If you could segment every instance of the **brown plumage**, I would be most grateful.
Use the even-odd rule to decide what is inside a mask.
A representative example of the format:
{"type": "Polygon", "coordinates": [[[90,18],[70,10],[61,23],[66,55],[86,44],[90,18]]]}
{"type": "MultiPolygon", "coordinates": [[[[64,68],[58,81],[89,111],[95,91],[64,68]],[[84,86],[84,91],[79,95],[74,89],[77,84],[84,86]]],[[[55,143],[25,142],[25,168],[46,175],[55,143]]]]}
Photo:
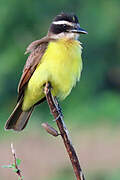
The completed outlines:
{"type": "Polygon", "coordinates": [[[22,76],[21,77],[18,87],[18,102],[19,100],[23,94],[24,92],[25,87],[30,79],[35,70],[41,59],[47,47],[48,43],[51,39],[47,36],[39,40],[33,42],[28,46],[26,51],[25,54],[30,53],[29,57],[28,58],[24,67],[22,76]]]}
{"type": "MultiPolygon", "coordinates": [[[[23,73],[20,80],[18,87],[18,97],[17,104],[13,112],[7,121],[5,127],[7,129],[13,129],[17,131],[20,131],[24,129],[35,106],[35,105],[39,104],[45,100],[46,98],[42,96],[39,102],[39,98],[35,102],[28,107],[30,108],[23,109],[23,107],[25,100],[24,94],[28,91],[27,87],[28,83],[36,69],[42,58],[48,46],[49,42],[53,41],[57,41],[62,38],[73,39],[76,43],[76,39],[80,33],[85,34],[87,33],[84,29],[80,28],[79,24],[78,19],[75,15],[71,14],[61,13],[61,14],[56,16],[50,26],[47,36],[46,36],[39,40],[32,42],[28,47],[25,53],[25,54],[30,53],[27,60],[23,70],[23,73]]],[[[79,73],[78,77],[75,78],[75,82],[73,82],[68,86],[68,90],[67,91],[70,92],[73,85],[76,81],[76,79],[79,79],[80,73],[79,73]]],[[[81,50],[79,42],[74,45],[79,47],[80,52],[79,57],[81,63],[81,50]]],[[[55,62],[56,60],[54,56],[53,55],[54,59],[52,57],[51,63],[55,62]]],[[[29,96],[28,99],[33,95],[34,98],[34,94],[32,91],[29,96]]],[[[78,73],[79,71],[79,66],[78,68],[78,73]]],[[[68,95],[68,94],[66,91],[66,95],[68,95]]],[[[53,47],[53,51],[54,53],[54,49],[53,47]]],[[[81,65],[80,63],[80,67],[82,67],[81,65]]],[[[75,50],[76,52],[76,47],[75,50]]],[[[74,52],[73,55],[74,57],[74,52]]]]}
{"type": "MultiPolygon", "coordinates": [[[[30,53],[30,54],[27,60],[23,70],[23,73],[20,80],[18,87],[18,97],[17,104],[8,120],[7,121],[5,127],[7,129],[13,129],[17,131],[20,131],[24,129],[27,123],[34,108],[35,107],[30,108],[29,111],[22,111],[22,102],[24,95],[24,91],[27,85],[27,84],[35,70],[38,64],[39,64],[42,57],[46,49],[48,44],[52,39],[48,36],[45,37],[39,40],[32,42],[28,47],[25,53],[25,54],[30,53]]],[[[34,106],[39,104],[45,100],[45,98],[43,98],[43,99],[36,103],[34,106]]]]}
{"type": "Polygon", "coordinates": [[[32,112],[34,107],[30,108],[29,111],[22,111],[22,100],[19,100],[19,101],[16,106],[14,110],[9,118],[6,123],[5,128],[8,129],[13,129],[17,131],[23,130],[25,127],[27,123],[32,112]]]}

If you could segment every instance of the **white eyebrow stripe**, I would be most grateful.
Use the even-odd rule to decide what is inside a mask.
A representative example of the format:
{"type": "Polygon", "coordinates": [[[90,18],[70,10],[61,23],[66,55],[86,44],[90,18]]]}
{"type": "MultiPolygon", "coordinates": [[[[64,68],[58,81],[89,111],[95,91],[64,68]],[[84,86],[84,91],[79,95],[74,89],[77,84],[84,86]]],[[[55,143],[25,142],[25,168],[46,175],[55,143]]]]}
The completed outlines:
{"type": "Polygon", "coordinates": [[[60,20],[62,21],[53,21],[52,24],[59,25],[65,24],[71,26],[73,26],[73,24],[74,23],[63,20],[60,20]]]}

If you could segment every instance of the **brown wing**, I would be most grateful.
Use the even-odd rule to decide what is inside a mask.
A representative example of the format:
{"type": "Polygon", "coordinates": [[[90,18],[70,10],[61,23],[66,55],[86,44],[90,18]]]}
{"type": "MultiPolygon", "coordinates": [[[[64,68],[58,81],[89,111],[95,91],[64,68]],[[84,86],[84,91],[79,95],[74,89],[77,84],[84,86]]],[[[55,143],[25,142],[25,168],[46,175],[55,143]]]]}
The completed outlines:
{"type": "Polygon", "coordinates": [[[18,87],[18,102],[19,100],[24,94],[24,90],[28,82],[36,68],[36,67],[39,63],[47,47],[48,43],[51,39],[47,36],[39,40],[32,42],[28,47],[25,53],[26,55],[26,53],[30,53],[30,54],[27,60],[23,70],[23,73],[20,80],[18,87]]]}

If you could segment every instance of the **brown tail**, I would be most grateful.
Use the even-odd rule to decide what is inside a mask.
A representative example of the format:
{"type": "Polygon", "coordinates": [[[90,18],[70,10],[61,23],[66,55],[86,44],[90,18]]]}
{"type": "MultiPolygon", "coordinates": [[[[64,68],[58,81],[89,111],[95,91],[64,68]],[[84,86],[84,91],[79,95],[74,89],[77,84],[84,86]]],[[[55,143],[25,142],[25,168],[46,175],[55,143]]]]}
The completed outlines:
{"type": "Polygon", "coordinates": [[[22,101],[20,100],[17,104],[13,112],[7,121],[5,125],[5,128],[8,129],[12,129],[16,131],[20,131],[24,129],[26,126],[32,112],[34,107],[31,108],[27,111],[22,111],[22,101]]]}

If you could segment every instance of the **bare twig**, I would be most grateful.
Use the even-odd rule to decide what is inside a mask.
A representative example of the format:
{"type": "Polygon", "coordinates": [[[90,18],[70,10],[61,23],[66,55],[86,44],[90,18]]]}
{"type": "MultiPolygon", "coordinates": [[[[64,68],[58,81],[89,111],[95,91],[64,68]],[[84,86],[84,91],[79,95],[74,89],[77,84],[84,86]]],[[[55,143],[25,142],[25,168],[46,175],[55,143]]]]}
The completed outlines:
{"type": "Polygon", "coordinates": [[[61,110],[56,98],[53,97],[51,93],[51,87],[50,83],[46,83],[44,90],[44,92],[46,96],[47,101],[51,112],[54,117],[54,118],[56,121],[58,127],[60,131],[61,136],[62,138],[67,151],[73,167],[75,175],[76,175],[76,179],[79,180],[85,180],[84,173],[83,175],[82,170],[77,156],[71,141],[69,137],[68,131],[65,124],[63,120],[63,116],[61,112],[61,110]]]}
{"type": "Polygon", "coordinates": [[[20,180],[23,180],[23,177],[22,177],[20,169],[18,168],[16,155],[15,152],[15,150],[12,143],[11,144],[11,149],[14,161],[14,163],[16,171],[15,171],[17,174],[20,180]]]}

